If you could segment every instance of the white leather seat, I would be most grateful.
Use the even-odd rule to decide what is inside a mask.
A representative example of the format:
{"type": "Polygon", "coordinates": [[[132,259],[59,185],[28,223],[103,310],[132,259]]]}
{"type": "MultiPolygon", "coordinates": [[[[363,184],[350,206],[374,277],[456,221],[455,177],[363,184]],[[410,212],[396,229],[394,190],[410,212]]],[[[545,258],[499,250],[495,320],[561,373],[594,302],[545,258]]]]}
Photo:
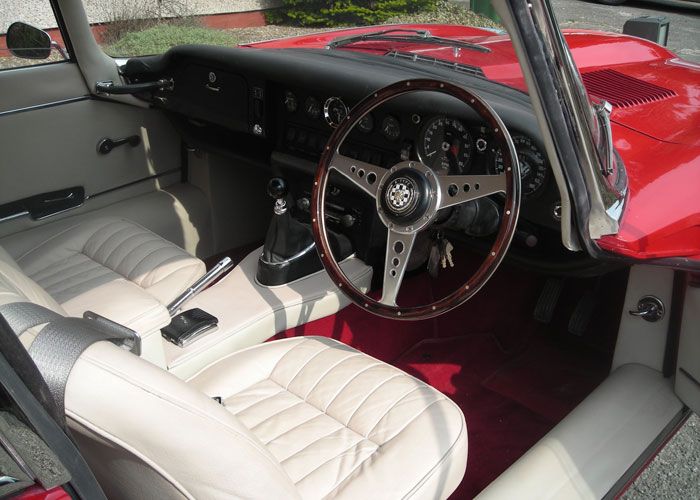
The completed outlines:
{"type": "MultiPolygon", "coordinates": [[[[62,307],[45,291],[25,275],[9,254],[0,246],[0,305],[18,302],[33,302],[59,314],[66,315],[62,307]]],[[[38,333],[44,325],[40,325],[26,331],[20,336],[20,340],[25,347],[29,347],[38,333]]]]}
{"type": "Polygon", "coordinates": [[[165,306],[205,272],[205,264],[178,247],[135,223],[121,218],[103,217],[91,219],[82,218],[76,222],[69,220],[56,224],[51,224],[13,236],[5,243],[23,272],[47,292],[69,315],[80,316],[88,309],[144,333],[161,327],[169,321],[165,306]]]}
{"type": "Polygon", "coordinates": [[[445,498],[459,485],[466,467],[467,433],[461,410],[443,394],[399,370],[331,339],[307,337],[271,342],[237,352],[211,365],[186,383],[107,342],[94,343],[77,361],[65,392],[68,421],[81,448],[110,498],[275,498],[445,498]],[[212,397],[221,397],[221,405],[212,397]]]}

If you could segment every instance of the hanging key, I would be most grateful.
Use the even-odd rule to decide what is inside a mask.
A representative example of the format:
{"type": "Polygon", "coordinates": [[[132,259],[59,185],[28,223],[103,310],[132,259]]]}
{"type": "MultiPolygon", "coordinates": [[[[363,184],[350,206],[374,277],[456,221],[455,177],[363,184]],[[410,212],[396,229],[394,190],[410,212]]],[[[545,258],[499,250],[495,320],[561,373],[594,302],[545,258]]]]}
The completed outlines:
{"type": "Polygon", "coordinates": [[[447,258],[446,253],[447,243],[448,243],[446,239],[441,237],[438,242],[438,246],[440,258],[440,264],[442,269],[445,269],[447,266],[447,258]]]}
{"type": "Polygon", "coordinates": [[[431,245],[429,257],[427,265],[427,269],[429,274],[432,278],[437,278],[438,275],[441,256],[440,255],[438,240],[435,240],[431,245]]]}
{"type": "MultiPolygon", "coordinates": [[[[448,264],[449,264],[450,269],[454,267],[454,263],[452,255],[452,252],[454,249],[453,245],[446,239],[444,239],[445,243],[445,247],[444,254],[448,264]]],[[[444,265],[443,268],[445,267],[444,265]]]]}

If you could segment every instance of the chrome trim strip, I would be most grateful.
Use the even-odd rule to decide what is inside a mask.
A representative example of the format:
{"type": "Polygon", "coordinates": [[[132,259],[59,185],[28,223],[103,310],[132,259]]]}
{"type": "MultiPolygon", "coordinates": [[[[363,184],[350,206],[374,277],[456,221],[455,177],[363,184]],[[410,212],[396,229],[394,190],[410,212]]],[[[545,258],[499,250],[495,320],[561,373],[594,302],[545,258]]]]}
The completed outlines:
{"type": "Polygon", "coordinates": [[[296,254],[284,260],[277,262],[269,262],[263,259],[261,254],[260,260],[265,263],[271,265],[282,265],[290,263],[308,253],[315,248],[315,242],[314,242],[296,254]]]}
{"type": "Polygon", "coordinates": [[[13,110],[0,111],[0,118],[6,116],[14,114],[37,110],[53,107],[66,104],[88,100],[91,98],[89,95],[84,95],[77,97],[69,98],[56,101],[29,106],[21,108],[11,109],[13,110]]]}
{"type": "MultiPolygon", "coordinates": [[[[261,287],[268,289],[274,289],[278,288],[287,287],[291,285],[307,279],[315,277],[322,273],[326,273],[325,269],[321,267],[321,269],[305,276],[303,276],[287,283],[282,284],[278,285],[264,285],[259,282],[255,276],[254,280],[255,284],[261,287]]],[[[373,272],[373,268],[369,265],[366,270],[361,274],[356,275],[351,281],[354,281],[361,278],[369,272],[373,272]]],[[[353,253],[338,263],[341,264],[353,258],[357,258],[356,254],[353,253]]]]}
{"type": "Polygon", "coordinates": [[[183,168],[175,168],[159,173],[130,182],[111,188],[90,195],[86,195],[84,201],[87,201],[96,197],[121,189],[143,182],[156,179],[164,176],[171,175],[181,172],[183,168]]]}
{"type": "Polygon", "coordinates": [[[9,221],[29,215],[29,211],[25,210],[19,212],[17,212],[8,216],[0,218],[0,223],[6,222],[9,221]]]}

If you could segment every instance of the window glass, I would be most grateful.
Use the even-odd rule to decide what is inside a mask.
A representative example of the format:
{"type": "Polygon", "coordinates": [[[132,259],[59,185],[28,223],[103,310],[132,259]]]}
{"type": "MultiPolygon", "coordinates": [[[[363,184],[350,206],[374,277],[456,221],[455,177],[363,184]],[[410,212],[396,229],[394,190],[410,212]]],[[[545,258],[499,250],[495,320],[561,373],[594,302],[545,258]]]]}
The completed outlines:
{"type": "Polygon", "coordinates": [[[69,56],[65,48],[65,44],[55,16],[48,0],[29,1],[25,0],[4,0],[0,12],[0,70],[65,61],[69,56]],[[14,53],[8,47],[8,43],[15,49],[14,53]]]}
{"type": "Polygon", "coordinates": [[[429,23],[454,24],[481,27],[500,28],[490,4],[490,0],[472,0],[472,7],[476,12],[469,9],[470,2],[450,0],[349,0],[341,2],[333,0],[116,0],[109,2],[102,0],[83,0],[87,14],[97,41],[110,56],[127,57],[162,53],[175,45],[195,43],[227,46],[304,34],[337,28],[396,23],[429,23]]]}

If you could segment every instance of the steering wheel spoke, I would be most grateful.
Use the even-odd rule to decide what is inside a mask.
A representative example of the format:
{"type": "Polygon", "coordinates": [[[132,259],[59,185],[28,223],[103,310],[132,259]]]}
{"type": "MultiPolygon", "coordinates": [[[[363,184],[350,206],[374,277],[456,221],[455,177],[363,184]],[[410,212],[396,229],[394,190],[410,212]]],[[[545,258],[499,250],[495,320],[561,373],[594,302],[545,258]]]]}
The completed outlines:
{"type": "MultiPolygon", "coordinates": [[[[470,90],[447,82],[428,79],[415,79],[397,82],[373,92],[355,106],[332,133],[321,156],[312,187],[311,226],[322,263],[333,282],[353,303],[364,310],[384,317],[405,320],[427,319],[442,314],[463,303],[479,291],[497,269],[506,253],[516,229],[520,205],[520,173],[515,148],[504,123],[488,102],[470,90]],[[494,147],[502,150],[502,173],[498,175],[473,175],[439,176],[422,162],[405,158],[386,169],[340,154],[340,148],[362,118],[393,99],[416,92],[436,92],[454,97],[472,109],[492,132],[494,147]],[[396,303],[412,251],[416,245],[417,234],[439,221],[438,214],[440,209],[464,203],[497,193],[503,193],[503,215],[492,245],[479,268],[451,292],[428,303],[401,306],[396,303]],[[378,221],[388,229],[381,298],[356,286],[344,273],[332,252],[326,220],[327,196],[330,174],[334,170],[373,198],[378,221]]],[[[363,230],[372,231],[374,217],[365,217],[363,230]]]]}
{"type": "Polygon", "coordinates": [[[383,305],[396,306],[396,300],[405,272],[412,248],[416,238],[416,233],[409,234],[396,232],[392,229],[388,230],[385,260],[382,295],[380,301],[383,305]]]}
{"type": "Polygon", "coordinates": [[[385,174],[387,170],[381,167],[336,153],[331,160],[329,168],[340,173],[361,189],[374,198],[376,198],[379,186],[379,181],[385,174]]]}
{"type": "Polygon", "coordinates": [[[438,180],[441,193],[440,202],[437,207],[440,209],[464,203],[480,198],[498,193],[506,193],[507,179],[505,174],[497,174],[495,175],[458,175],[438,176],[438,180]]]}

